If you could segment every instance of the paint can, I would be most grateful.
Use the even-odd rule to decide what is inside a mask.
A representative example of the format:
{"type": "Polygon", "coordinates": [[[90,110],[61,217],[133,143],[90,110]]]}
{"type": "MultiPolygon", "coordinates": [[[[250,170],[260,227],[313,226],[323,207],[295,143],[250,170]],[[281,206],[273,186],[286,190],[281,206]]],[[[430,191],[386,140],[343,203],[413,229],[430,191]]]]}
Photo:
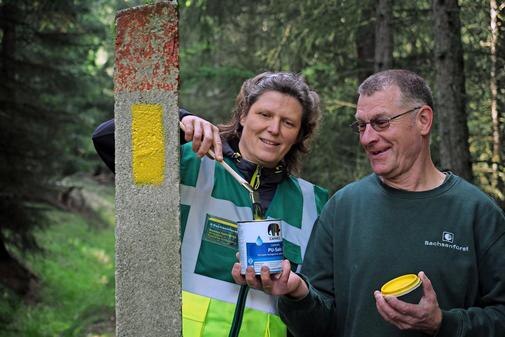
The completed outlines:
{"type": "Polygon", "coordinates": [[[278,273],[282,271],[283,249],[281,230],[281,220],[277,219],[242,221],[237,222],[238,228],[238,237],[241,268],[241,274],[245,274],[248,266],[252,266],[255,270],[255,274],[259,275],[261,271],[261,267],[265,265],[269,267],[271,273],[278,273]]]}
{"type": "Polygon", "coordinates": [[[414,304],[418,304],[420,300],[423,295],[423,290],[421,286],[422,282],[420,278],[415,274],[405,274],[407,275],[402,275],[391,280],[384,284],[381,288],[381,292],[383,296],[393,296],[403,301],[414,304]]]}

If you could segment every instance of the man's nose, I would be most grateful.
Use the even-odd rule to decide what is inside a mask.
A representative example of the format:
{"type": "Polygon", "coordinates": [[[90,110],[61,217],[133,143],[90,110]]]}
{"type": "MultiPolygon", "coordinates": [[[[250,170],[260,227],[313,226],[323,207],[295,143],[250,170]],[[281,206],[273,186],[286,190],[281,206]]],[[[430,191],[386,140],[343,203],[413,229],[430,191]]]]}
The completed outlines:
{"type": "Polygon", "coordinates": [[[378,137],[378,131],[374,130],[370,123],[366,124],[365,129],[364,131],[360,133],[360,143],[365,146],[375,141],[377,141],[378,137]]]}

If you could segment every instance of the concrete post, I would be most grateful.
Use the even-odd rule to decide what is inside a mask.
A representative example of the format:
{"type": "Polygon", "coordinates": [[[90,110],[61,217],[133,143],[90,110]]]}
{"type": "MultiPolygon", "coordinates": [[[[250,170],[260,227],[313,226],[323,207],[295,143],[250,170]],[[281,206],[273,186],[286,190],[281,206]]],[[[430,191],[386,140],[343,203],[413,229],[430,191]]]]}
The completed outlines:
{"type": "Polygon", "coordinates": [[[115,101],[116,191],[116,329],[118,337],[181,336],[181,298],[179,220],[179,156],[177,95],[178,83],[178,15],[176,2],[159,2],[153,5],[141,6],[119,12],[116,17],[115,101]]]}

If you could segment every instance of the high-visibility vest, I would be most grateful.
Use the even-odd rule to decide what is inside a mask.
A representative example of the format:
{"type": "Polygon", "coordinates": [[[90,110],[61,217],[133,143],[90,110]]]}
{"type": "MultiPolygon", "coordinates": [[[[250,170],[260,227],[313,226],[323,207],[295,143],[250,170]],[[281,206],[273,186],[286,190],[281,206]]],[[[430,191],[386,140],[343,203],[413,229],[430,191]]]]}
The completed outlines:
{"type": "MultiPolygon", "coordinates": [[[[181,146],[181,188],[182,277],[183,337],[227,336],[231,325],[240,286],[235,284],[231,276],[231,268],[236,261],[237,243],[237,221],[253,220],[252,205],[248,192],[227,172],[217,162],[206,157],[198,158],[191,149],[191,143],[181,146]]],[[[281,219],[284,254],[293,264],[301,264],[314,223],[328,197],[327,191],[302,179],[290,176],[279,184],[266,214],[267,218],[281,219]]],[[[248,294],[240,336],[286,336],[286,328],[276,313],[275,298],[252,288],[248,294]]],[[[227,163],[236,170],[235,164],[226,157],[227,163]]]]}

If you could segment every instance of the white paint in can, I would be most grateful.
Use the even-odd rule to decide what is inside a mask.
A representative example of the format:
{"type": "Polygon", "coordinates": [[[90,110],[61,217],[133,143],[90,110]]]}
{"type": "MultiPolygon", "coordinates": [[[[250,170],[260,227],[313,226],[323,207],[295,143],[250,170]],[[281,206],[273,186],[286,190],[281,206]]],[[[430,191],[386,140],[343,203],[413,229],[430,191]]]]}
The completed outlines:
{"type": "Polygon", "coordinates": [[[278,273],[282,271],[283,249],[281,230],[281,221],[277,219],[242,221],[237,222],[238,228],[238,237],[241,268],[241,274],[245,274],[248,266],[252,266],[255,270],[255,274],[259,275],[263,265],[269,266],[270,273],[278,273]]]}

